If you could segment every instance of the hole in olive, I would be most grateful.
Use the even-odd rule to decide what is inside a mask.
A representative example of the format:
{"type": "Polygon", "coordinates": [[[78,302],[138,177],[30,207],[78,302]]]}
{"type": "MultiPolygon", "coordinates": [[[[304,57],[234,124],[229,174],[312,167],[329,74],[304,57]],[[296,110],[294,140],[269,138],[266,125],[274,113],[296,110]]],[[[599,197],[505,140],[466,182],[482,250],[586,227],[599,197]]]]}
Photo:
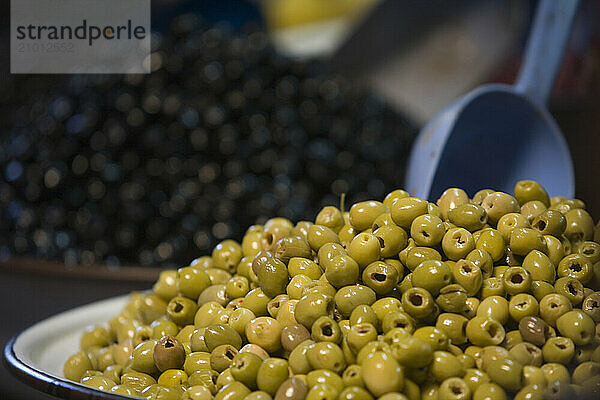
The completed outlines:
{"type": "Polygon", "coordinates": [[[229,349],[225,352],[225,356],[230,359],[233,359],[236,354],[233,351],[229,349]]]}
{"type": "Polygon", "coordinates": [[[378,240],[380,244],[380,246],[382,249],[385,248],[385,243],[383,238],[382,237],[378,237],[378,240]]]}
{"type": "Polygon", "coordinates": [[[174,312],[178,313],[182,311],[184,307],[183,306],[181,303],[175,302],[173,309],[174,312]]]}
{"type": "Polygon", "coordinates": [[[577,263],[573,263],[575,264],[570,264],[572,265],[568,268],[571,270],[576,272],[580,272],[582,269],[581,265],[577,263]]]}
{"type": "Polygon", "coordinates": [[[537,224],[537,228],[539,231],[543,231],[546,227],[546,222],[542,220],[539,220],[537,224]]]}
{"type": "Polygon", "coordinates": [[[331,336],[333,335],[333,331],[331,325],[329,324],[325,324],[321,329],[323,335],[326,336],[331,336]]]}
{"type": "Polygon", "coordinates": [[[465,273],[469,273],[473,271],[472,270],[470,266],[468,265],[464,265],[463,264],[462,269],[465,273]]]}
{"type": "Polygon", "coordinates": [[[518,284],[522,283],[524,279],[522,275],[520,274],[514,274],[510,277],[510,281],[515,284],[518,284]]]}
{"type": "Polygon", "coordinates": [[[558,304],[554,303],[550,303],[550,308],[557,308],[558,306],[558,304]]]}
{"type": "Polygon", "coordinates": [[[430,236],[429,233],[423,230],[421,233],[425,238],[428,238],[430,236]]]}
{"type": "Polygon", "coordinates": [[[568,347],[564,344],[562,343],[558,343],[557,342],[556,347],[563,350],[567,348],[568,347]]]}
{"type": "Polygon", "coordinates": [[[366,326],[362,326],[357,329],[358,333],[365,334],[363,333],[367,333],[371,330],[366,326]]]}
{"type": "Polygon", "coordinates": [[[583,253],[583,254],[587,255],[591,255],[595,253],[595,252],[593,248],[586,248],[582,251],[583,253]]]}
{"type": "Polygon", "coordinates": [[[271,246],[273,243],[274,237],[272,233],[268,232],[267,231],[264,235],[264,239],[266,244],[269,246],[271,246]]]}
{"type": "Polygon", "coordinates": [[[488,326],[487,331],[491,337],[495,337],[496,336],[498,332],[498,327],[494,324],[492,324],[488,326]]]}
{"type": "Polygon", "coordinates": [[[451,389],[452,393],[458,395],[462,393],[462,388],[458,386],[452,386],[451,389]]]}
{"type": "Polygon", "coordinates": [[[174,347],[174,343],[170,340],[167,340],[164,345],[165,348],[169,348],[174,347]]]}
{"type": "Polygon", "coordinates": [[[479,219],[482,223],[485,219],[485,216],[483,215],[481,215],[479,219]]]}
{"type": "Polygon", "coordinates": [[[423,303],[423,298],[418,294],[411,294],[408,299],[410,303],[416,306],[421,306],[423,303]]]}
{"type": "Polygon", "coordinates": [[[372,279],[379,282],[383,282],[385,281],[387,277],[385,274],[381,273],[372,273],[371,276],[372,279]]]}
{"type": "Polygon", "coordinates": [[[579,294],[577,288],[572,284],[574,283],[569,283],[567,286],[567,288],[570,294],[575,295],[579,294]]]}
{"type": "Polygon", "coordinates": [[[404,322],[402,321],[398,321],[395,323],[395,327],[398,328],[406,328],[407,326],[408,325],[404,322]]]}

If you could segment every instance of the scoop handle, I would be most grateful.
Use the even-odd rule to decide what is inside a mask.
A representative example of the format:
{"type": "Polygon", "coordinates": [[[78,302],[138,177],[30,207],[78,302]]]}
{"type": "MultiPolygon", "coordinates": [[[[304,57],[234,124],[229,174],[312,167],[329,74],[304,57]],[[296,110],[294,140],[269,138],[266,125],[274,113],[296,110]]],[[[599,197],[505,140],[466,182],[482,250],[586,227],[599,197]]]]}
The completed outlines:
{"type": "Polygon", "coordinates": [[[557,71],[561,64],[564,48],[566,44],[574,17],[576,13],[579,0],[539,0],[532,30],[529,37],[523,62],[516,84],[516,90],[527,96],[534,102],[541,106],[545,105],[551,92],[557,71]]]}

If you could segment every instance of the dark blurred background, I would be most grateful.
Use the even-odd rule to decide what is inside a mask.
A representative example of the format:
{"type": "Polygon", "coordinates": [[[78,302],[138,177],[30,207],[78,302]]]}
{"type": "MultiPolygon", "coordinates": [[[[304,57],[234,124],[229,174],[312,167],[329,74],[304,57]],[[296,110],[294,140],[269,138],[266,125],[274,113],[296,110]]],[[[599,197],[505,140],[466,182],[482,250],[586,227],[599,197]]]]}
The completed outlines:
{"type": "MultiPolygon", "coordinates": [[[[274,216],[312,220],[320,206],[339,203],[339,195],[347,193],[346,204],[371,197],[379,198],[403,184],[406,157],[418,128],[446,103],[481,83],[514,81],[536,1],[456,1],[450,10],[443,1],[345,0],[314,0],[216,1],[154,0],[153,6],[152,75],[10,75],[9,70],[9,1],[3,2],[0,14],[0,208],[0,310],[9,322],[0,326],[0,344],[28,326],[48,316],[94,300],[149,287],[161,267],[177,267],[209,252],[217,242],[229,237],[240,239],[248,226],[274,216]]],[[[583,1],[549,107],[566,136],[575,164],[577,197],[584,200],[595,219],[600,215],[600,192],[597,187],[600,110],[600,5],[593,1],[583,1]]],[[[19,383],[0,367],[0,399],[48,398],[19,383]]]]}

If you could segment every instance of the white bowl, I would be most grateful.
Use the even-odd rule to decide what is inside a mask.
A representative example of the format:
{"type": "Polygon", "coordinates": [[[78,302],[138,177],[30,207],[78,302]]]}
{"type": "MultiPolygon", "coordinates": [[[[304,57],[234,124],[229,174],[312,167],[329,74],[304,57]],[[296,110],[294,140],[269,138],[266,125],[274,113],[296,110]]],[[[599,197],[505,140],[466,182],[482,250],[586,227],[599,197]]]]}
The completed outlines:
{"type": "Polygon", "coordinates": [[[109,320],[119,314],[127,302],[129,295],[123,295],[76,308],[56,315],[40,322],[25,330],[8,342],[4,350],[4,360],[7,367],[15,376],[28,385],[59,398],[68,399],[122,399],[126,397],[101,391],[67,380],[62,373],[63,365],[67,358],[79,350],[79,341],[82,333],[87,326],[100,324],[109,320]]]}

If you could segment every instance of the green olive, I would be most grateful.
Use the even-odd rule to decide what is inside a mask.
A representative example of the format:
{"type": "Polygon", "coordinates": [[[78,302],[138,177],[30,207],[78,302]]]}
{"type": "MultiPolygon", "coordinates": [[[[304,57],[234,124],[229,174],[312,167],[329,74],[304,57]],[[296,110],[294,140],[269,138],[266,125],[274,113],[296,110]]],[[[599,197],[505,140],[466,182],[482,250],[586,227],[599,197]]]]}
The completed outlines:
{"type": "Polygon", "coordinates": [[[530,201],[539,201],[543,203],[546,207],[550,206],[550,199],[545,189],[538,182],[530,180],[523,180],[516,183],[514,190],[514,195],[520,205],[522,205],[530,201]]]}
{"type": "Polygon", "coordinates": [[[362,377],[368,390],[374,395],[378,397],[390,392],[401,392],[404,387],[404,378],[403,369],[393,357],[383,352],[377,352],[365,360],[362,365],[362,377]]]}
{"type": "Polygon", "coordinates": [[[485,197],[482,202],[481,205],[485,210],[488,216],[488,219],[494,226],[503,215],[513,212],[520,212],[520,206],[518,202],[514,197],[502,192],[494,192],[485,197]]]}

